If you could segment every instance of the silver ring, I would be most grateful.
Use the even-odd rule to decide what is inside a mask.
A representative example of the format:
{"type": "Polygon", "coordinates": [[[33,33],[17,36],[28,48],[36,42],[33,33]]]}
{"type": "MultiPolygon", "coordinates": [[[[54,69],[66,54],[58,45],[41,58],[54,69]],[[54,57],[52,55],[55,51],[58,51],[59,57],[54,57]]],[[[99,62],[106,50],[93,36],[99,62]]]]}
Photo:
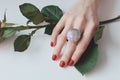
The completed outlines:
{"type": "Polygon", "coordinates": [[[77,29],[70,29],[67,34],[67,40],[70,41],[75,42],[79,41],[81,36],[81,32],[77,29]]]}

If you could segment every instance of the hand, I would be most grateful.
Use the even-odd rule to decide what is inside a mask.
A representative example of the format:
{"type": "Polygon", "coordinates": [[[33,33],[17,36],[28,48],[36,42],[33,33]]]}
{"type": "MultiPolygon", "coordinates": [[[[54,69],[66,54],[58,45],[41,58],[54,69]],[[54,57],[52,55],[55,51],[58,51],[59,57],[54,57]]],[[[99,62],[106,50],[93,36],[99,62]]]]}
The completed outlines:
{"type": "Polygon", "coordinates": [[[97,26],[99,22],[98,21],[97,13],[98,5],[98,0],[77,0],[77,2],[65,13],[56,26],[53,31],[51,41],[51,46],[55,48],[54,49],[52,59],[55,60],[60,58],[60,64],[58,64],[62,67],[68,66],[66,65],[72,66],[79,60],[81,56],[84,52],[89,44],[89,43],[91,40],[96,29],[96,25],[97,26]],[[72,28],[74,28],[79,30],[82,34],[82,36],[78,42],[73,42],[69,41],[68,42],[66,38],[67,32],[72,28]],[[67,44],[65,50],[61,56],[60,55],[62,51],[62,48],[65,46],[63,45],[67,42],[67,44]],[[62,29],[63,31],[60,34],[60,32],[62,29]]]}

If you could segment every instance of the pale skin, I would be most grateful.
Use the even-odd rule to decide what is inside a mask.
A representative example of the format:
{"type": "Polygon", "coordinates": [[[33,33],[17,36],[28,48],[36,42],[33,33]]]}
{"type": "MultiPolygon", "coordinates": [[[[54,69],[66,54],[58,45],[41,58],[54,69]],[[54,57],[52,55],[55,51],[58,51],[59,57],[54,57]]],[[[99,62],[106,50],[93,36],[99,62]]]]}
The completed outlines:
{"type": "Polygon", "coordinates": [[[54,49],[53,53],[52,58],[54,61],[58,59],[60,59],[60,64],[59,62],[60,67],[72,66],[76,64],[76,63],[80,58],[81,56],[84,52],[88,46],[91,40],[96,29],[98,24],[99,24],[97,13],[98,7],[98,0],[77,0],[73,6],[71,6],[71,8],[67,11],[66,12],[60,20],[54,29],[51,37],[51,46],[55,48],[54,49]],[[68,30],[72,29],[70,28],[74,28],[79,30],[82,34],[80,40],[77,42],[75,42],[67,41],[66,37],[68,30]],[[66,43],[66,47],[65,50],[61,56],[62,48],[63,48],[66,43]],[[63,30],[60,34],[60,32],[63,28],[63,30]]]}

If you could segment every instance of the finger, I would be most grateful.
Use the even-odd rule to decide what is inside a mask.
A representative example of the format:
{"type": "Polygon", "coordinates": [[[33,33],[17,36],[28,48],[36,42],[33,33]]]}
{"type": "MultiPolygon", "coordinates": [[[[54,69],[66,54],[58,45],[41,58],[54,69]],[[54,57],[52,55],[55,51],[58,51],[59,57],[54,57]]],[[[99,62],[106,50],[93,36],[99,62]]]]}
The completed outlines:
{"type": "Polygon", "coordinates": [[[76,48],[76,44],[70,41],[68,41],[67,44],[66,49],[60,61],[59,66],[61,67],[65,67],[68,63],[72,55],[76,48]]]}
{"type": "Polygon", "coordinates": [[[60,56],[60,54],[64,45],[66,41],[66,37],[65,36],[61,34],[62,35],[59,35],[57,39],[57,43],[55,47],[54,46],[54,50],[52,56],[52,60],[57,60],[60,56]]]}
{"type": "Polygon", "coordinates": [[[55,28],[53,30],[51,38],[51,44],[50,42],[51,47],[54,47],[56,45],[57,37],[63,28],[64,28],[65,24],[66,17],[63,15],[63,16],[57,24],[55,28]]]}
{"type": "Polygon", "coordinates": [[[71,61],[74,61],[74,64],[72,65],[76,64],[76,63],[80,58],[88,46],[88,45],[92,38],[93,34],[94,33],[96,28],[96,24],[92,21],[90,21],[87,25],[83,34],[83,36],[81,40],[80,40],[76,49],[74,53],[71,58],[71,61]]]}
{"type": "Polygon", "coordinates": [[[56,44],[53,54],[52,59],[55,60],[58,58],[64,45],[66,41],[66,32],[64,31],[68,31],[66,30],[70,29],[72,21],[73,21],[73,18],[68,18],[68,21],[67,19],[65,27],[62,32],[59,36],[57,41],[56,44]]]}

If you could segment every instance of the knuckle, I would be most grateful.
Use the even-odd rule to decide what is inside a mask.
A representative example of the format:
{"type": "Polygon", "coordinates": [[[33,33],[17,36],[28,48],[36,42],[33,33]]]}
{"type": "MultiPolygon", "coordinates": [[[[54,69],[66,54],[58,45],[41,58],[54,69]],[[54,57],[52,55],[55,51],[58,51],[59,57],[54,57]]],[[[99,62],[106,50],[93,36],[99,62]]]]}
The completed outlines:
{"type": "Polygon", "coordinates": [[[62,16],[65,18],[69,17],[71,15],[68,13],[66,13],[62,16]]]}
{"type": "Polygon", "coordinates": [[[97,23],[94,21],[91,22],[91,27],[96,27],[97,23]]]}
{"type": "Polygon", "coordinates": [[[83,53],[86,49],[88,44],[85,42],[83,43],[79,46],[77,50],[79,50],[78,53],[83,53]]]}
{"type": "Polygon", "coordinates": [[[83,44],[80,49],[82,53],[86,50],[86,44],[83,44]]]}
{"type": "Polygon", "coordinates": [[[54,53],[55,54],[59,54],[60,50],[58,47],[55,47],[53,54],[54,53]]]}
{"type": "Polygon", "coordinates": [[[68,53],[66,54],[64,53],[63,57],[67,59],[69,59],[69,54],[68,53]]]}
{"type": "Polygon", "coordinates": [[[66,39],[66,35],[62,34],[61,33],[58,37],[58,39],[66,39]]]}
{"type": "Polygon", "coordinates": [[[63,15],[61,19],[66,19],[67,17],[66,13],[64,14],[63,15]]]}
{"type": "Polygon", "coordinates": [[[79,52],[75,53],[72,57],[72,58],[75,62],[76,63],[80,58],[82,54],[81,52],[79,52]]]}
{"type": "Polygon", "coordinates": [[[95,31],[98,25],[99,25],[98,21],[93,20],[92,19],[90,23],[91,25],[91,31],[95,31]]]}
{"type": "Polygon", "coordinates": [[[70,18],[75,18],[77,16],[75,14],[70,12],[66,12],[64,15],[65,17],[70,18]]]}
{"type": "Polygon", "coordinates": [[[95,27],[99,25],[99,23],[97,19],[93,19],[92,21],[91,19],[91,23],[92,27],[95,27]]]}
{"type": "Polygon", "coordinates": [[[82,14],[76,17],[81,20],[87,19],[86,18],[85,14],[82,14]]]}
{"type": "Polygon", "coordinates": [[[87,45],[87,43],[85,43],[89,41],[89,36],[88,35],[84,35],[84,40],[82,44],[83,45],[87,45]]]}
{"type": "Polygon", "coordinates": [[[59,28],[57,27],[56,26],[53,30],[53,34],[54,32],[55,34],[59,32],[59,28]]]}

